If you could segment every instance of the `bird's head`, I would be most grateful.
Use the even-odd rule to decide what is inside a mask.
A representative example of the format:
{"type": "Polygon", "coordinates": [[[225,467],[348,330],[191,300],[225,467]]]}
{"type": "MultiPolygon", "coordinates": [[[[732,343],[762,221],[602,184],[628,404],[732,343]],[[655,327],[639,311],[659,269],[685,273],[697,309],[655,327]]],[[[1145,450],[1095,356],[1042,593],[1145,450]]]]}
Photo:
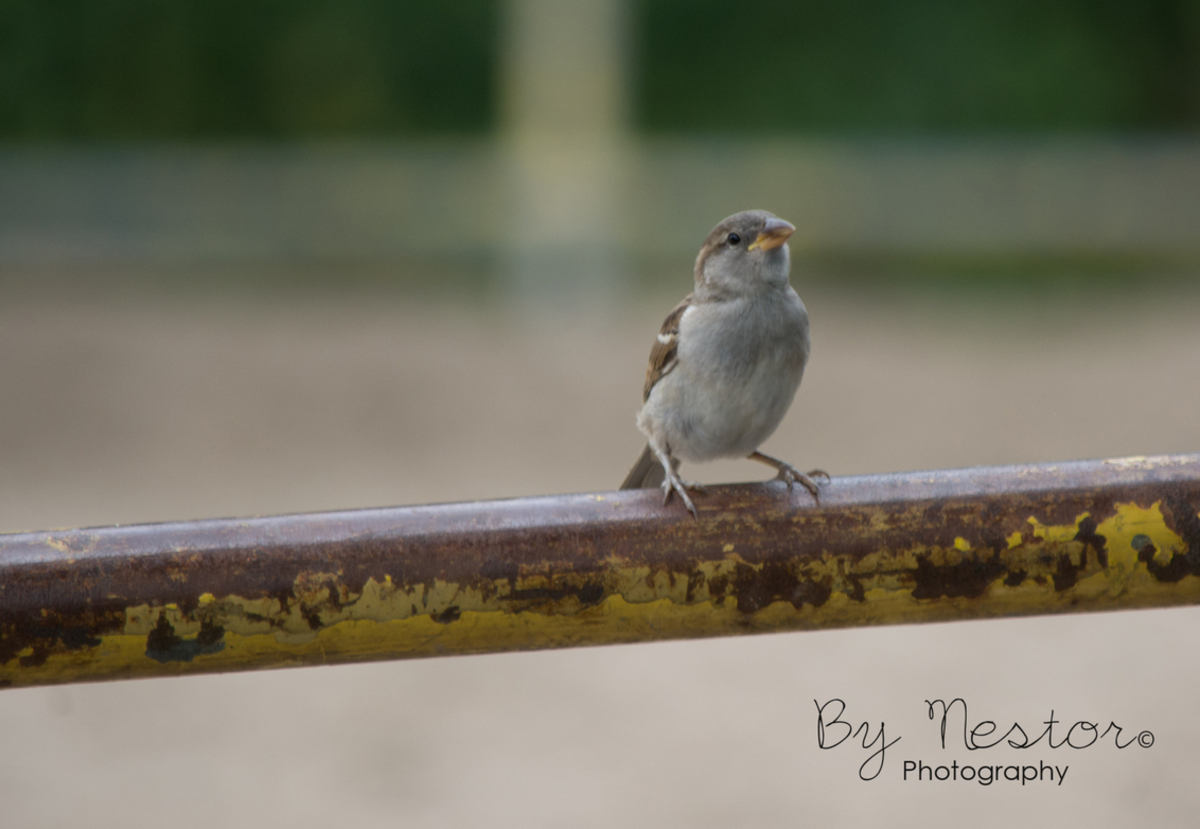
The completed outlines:
{"type": "Polygon", "coordinates": [[[710,232],[696,260],[695,275],[697,290],[735,295],[758,290],[767,285],[782,286],[787,284],[790,265],[787,241],[795,230],[794,226],[766,211],[752,210],[738,213],[723,220],[710,232]]]}

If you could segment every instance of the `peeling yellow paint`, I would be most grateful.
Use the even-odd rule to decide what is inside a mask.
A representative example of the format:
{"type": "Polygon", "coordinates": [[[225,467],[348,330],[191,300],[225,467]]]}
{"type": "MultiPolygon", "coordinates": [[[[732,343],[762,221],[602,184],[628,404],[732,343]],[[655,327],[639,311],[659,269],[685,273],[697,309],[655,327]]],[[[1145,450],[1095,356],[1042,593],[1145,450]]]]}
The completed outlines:
{"type": "Polygon", "coordinates": [[[1134,504],[1118,504],[1114,515],[1097,526],[1097,534],[1106,536],[1110,568],[1115,562],[1132,568],[1137,561],[1137,550],[1134,546],[1134,538],[1145,535],[1156,548],[1153,560],[1160,564],[1166,564],[1174,555],[1186,553],[1187,547],[1182,538],[1166,526],[1160,502],[1156,502],[1146,509],[1134,504]]]}
{"type": "Polygon", "coordinates": [[[600,574],[533,572],[467,586],[435,579],[427,584],[401,585],[386,575],[351,591],[339,573],[304,571],[295,578],[292,599],[201,594],[195,608],[185,612],[176,604],[128,606],[121,632],[100,637],[99,644],[51,653],[33,665],[34,649],[25,647],[0,668],[0,682],[16,685],[248,669],[294,665],[556,647],[761,632],[1018,615],[1076,610],[1200,603],[1200,578],[1188,574],[1175,583],[1157,580],[1138,553],[1154,545],[1152,562],[1164,566],[1188,547],[1167,525],[1159,502],[1146,507],[1122,503],[1092,531],[1105,542],[1079,540],[1085,511],[1071,524],[1049,525],[1029,516],[1030,531],[1009,533],[1002,551],[960,535],[950,547],[919,547],[836,556],[828,554],[778,565],[743,561],[730,543],[721,544],[721,558],[694,562],[685,572],[609,558],[600,574]],[[987,583],[969,582],[960,596],[936,584],[914,598],[919,566],[952,567],[971,560],[987,564],[987,583]],[[767,592],[759,604],[739,605],[729,585],[779,577],[778,568],[803,589],[799,598],[767,592]],[[148,640],[165,620],[176,640],[194,646],[183,657],[148,657],[148,640]],[[582,577],[598,591],[594,604],[579,598],[582,577]],[[218,631],[216,648],[198,646],[206,632],[218,631]]]}
{"type": "Polygon", "coordinates": [[[1086,512],[1077,516],[1073,524],[1061,525],[1044,525],[1035,517],[1030,517],[1026,520],[1032,525],[1034,536],[1046,542],[1047,549],[1057,549],[1058,545],[1062,545],[1074,541],[1079,531],[1079,524],[1091,514],[1086,512]]]}

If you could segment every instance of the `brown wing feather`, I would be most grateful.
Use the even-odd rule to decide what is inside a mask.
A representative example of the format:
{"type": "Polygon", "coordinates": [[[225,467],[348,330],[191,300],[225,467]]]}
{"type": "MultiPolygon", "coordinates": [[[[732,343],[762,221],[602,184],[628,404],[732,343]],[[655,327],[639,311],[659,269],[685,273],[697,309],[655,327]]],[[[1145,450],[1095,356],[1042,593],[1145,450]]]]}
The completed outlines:
{"type": "Polygon", "coordinates": [[[677,343],[681,318],[693,301],[693,295],[689,294],[669,314],[662,325],[660,333],[652,348],[646,373],[643,394],[643,401],[647,400],[652,389],[657,382],[674,368],[677,358],[677,343]]]}
{"type": "Polygon", "coordinates": [[[619,489],[658,488],[666,476],[662,465],[653,454],[648,444],[619,489]]]}

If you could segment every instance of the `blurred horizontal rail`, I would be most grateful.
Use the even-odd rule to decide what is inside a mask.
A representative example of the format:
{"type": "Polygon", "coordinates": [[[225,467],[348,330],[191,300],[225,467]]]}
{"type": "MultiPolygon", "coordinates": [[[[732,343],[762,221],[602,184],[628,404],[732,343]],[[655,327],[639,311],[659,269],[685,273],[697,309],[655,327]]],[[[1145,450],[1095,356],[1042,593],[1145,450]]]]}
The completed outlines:
{"type": "MultiPolygon", "coordinates": [[[[523,239],[514,224],[515,182],[541,187],[599,211],[602,193],[615,200],[612,227],[601,212],[586,212],[587,227],[570,225],[572,215],[554,214],[536,226],[558,240],[585,232],[613,242],[635,261],[672,262],[686,276],[704,233],[735,207],[763,206],[797,224],[792,256],[815,253],[975,257],[1045,255],[1092,261],[1108,256],[1150,260],[1181,258],[1189,269],[1200,250],[1200,137],[979,138],[971,139],[629,138],[608,170],[587,155],[534,155],[541,167],[524,167],[505,142],[484,139],[308,144],[273,148],[265,145],[137,144],[103,146],[0,146],[0,267],[183,268],[192,273],[229,266],[345,268],[379,266],[418,273],[431,264],[485,268],[523,239]],[[553,189],[566,170],[588,176],[573,194],[553,189]],[[514,171],[539,172],[555,178],[521,178],[514,171]]],[[[561,153],[584,149],[575,137],[561,153]]]]}
{"type": "Polygon", "coordinates": [[[1200,454],[1191,455],[839,478],[823,489],[819,507],[801,488],[790,494],[778,483],[713,487],[696,499],[701,518],[693,520],[676,502],[664,507],[656,490],[300,515],[0,535],[0,685],[14,686],[791,630],[1200,604],[1200,454]]]}

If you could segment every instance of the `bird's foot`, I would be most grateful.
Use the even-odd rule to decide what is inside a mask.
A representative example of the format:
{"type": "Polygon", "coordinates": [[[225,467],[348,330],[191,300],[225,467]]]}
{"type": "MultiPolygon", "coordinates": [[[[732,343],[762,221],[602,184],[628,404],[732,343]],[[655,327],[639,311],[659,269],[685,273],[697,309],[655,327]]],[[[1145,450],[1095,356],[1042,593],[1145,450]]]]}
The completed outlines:
{"type": "Polygon", "coordinates": [[[779,468],[776,479],[785,482],[789,491],[792,491],[794,484],[799,481],[812,496],[819,507],[819,484],[813,480],[814,477],[823,478],[827,485],[832,479],[825,471],[819,469],[813,470],[806,474],[801,472],[789,464],[783,463],[779,468]]]}
{"type": "Polygon", "coordinates": [[[806,473],[809,478],[824,478],[824,484],[827,485],[831,483],[832,479],[828,472],[821,469],[813,469],[806,473]]]}
{"type": "Polygon", "coordinates": [[[670,476],[666,477],[661,485],[664,491],[664,506],[669,502],[672,494],[678,494],[683,503],[694,518],[698,518],[698,514],[693,502],[686,492],[689,490],[704,493],[705,489],[702,484],[683,481],[678,475],[673,472],[670,476]]]}

